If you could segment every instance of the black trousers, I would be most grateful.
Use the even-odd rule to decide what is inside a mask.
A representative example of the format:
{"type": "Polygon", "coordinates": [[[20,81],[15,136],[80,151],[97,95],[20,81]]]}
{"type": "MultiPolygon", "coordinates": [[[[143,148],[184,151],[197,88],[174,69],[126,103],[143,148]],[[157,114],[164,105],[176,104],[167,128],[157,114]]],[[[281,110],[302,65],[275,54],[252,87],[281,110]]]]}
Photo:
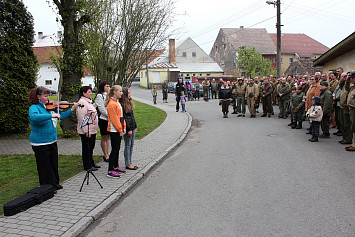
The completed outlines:
{"type": "Polygon", "coordinates": [[[121,137],[119,132],[112,132],[110,133],[111,143],[111,152],[109,158],[109,162],[108,171],[112,171],[113,169],[114,168],[119,167],[119,163],[118,161],[120,148],[122,137],[121,137]]]}
{"type": "Polygon", "coordinates": [[[212,93],[211,98],[214,99],[212,98],[217,99],[217,91],[213,91],[212,89],[211,95],[212,93]]]}
{"type": "Polygon", "coordinates": [[[36,146],[32,146],[32,148],[35,154],[40,185],[49,184],[54,185],[59,184],[58,163],[58,151],[57,142],[47,145],[36,146]]]}
{"type": "Polygon", "coordinates": [[[311,121],[312,132],[312,136],[317,137],[318,139],[319,135],[320,125],[320,122],[317,121],[313,121],[312,123],[311,121]]]}
{"type": "Polygon", "coordinates": [[[321,128],[323,132],[323,134],[328,135],[330,135],[329,130],[329,125],[330,115],[323,115],[323,117],[321,123],[321,128]]]}
{"type": "Polygon", "coordinates": [[[266,114],[268,113],[271,114],[272,112],[272,101],[271,94],[270,96],[262,97],[260,98],[262,98],[263,114],[267,115],[266,114]]]}
{"type": "Polygon", "coordinates": [[[181,98],[179,94],[176,98],[176,111],[179,111],[179,105],[181,98]]]}
{"type": "Polygon", "coordinates": [[[82,156],[83,166],[84,170],[87,170],[93,167],[94,166],[93,153],[94,147],[95,149],[96,134],[91,135],[90,137],[86,137],[86,135],[82,134],[80,134],[82,145],[82,156]]]}

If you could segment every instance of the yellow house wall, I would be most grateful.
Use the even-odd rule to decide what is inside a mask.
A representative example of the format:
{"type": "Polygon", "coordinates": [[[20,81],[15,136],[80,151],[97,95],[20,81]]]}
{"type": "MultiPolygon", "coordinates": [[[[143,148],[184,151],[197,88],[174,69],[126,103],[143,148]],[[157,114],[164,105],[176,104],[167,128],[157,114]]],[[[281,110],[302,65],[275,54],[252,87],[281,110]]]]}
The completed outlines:
{"type": "Polygon", "coordinates": [[[323,72],[328,72],[328,71],[337,69],[339,67],[343,67],[345,73],[351,70],[355,70],[355,50],[353,50],[327,63],[323,66],[323,72]]]}
{"type": "Polygon", "coordinates": [[[295,61],[295,55],[293,54],[281,54],[281,58],[284,60],[281,62],[281,70],[283,74],[286,71],[290,65],[289,60],[289,58],[293,58],[295,61]]]}
{"type": "MultiPolygon", "coordinates": [[[[160,72],[160,83],[162,83],[165,81],[163,80],[168,80],[168,69],[149,69],[148,72],[149,83],[151,84],[153,81],[153,72],[160,72]]],[[[141,69],[139,74],[140,76],[140,86],[143,87],[147,88],[147,84],[146,69],[142,70],[141,69]]]]}

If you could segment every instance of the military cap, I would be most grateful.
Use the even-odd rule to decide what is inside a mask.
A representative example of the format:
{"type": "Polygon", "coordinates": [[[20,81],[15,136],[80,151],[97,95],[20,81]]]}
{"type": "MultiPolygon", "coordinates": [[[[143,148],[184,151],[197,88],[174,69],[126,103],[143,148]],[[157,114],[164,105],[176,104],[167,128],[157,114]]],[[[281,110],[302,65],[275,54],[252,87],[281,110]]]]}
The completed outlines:
{"type": "Polygon", "coordinates": [[[351,71],[350,70],[349,75],[350,77],[355,78],[355,70],[351,71]]]}
{"type": "Polygon", "coordinates": [[[243,78],[238,78],[238,81],[241,80],[243,81],[243,78]]]}
{"type": "Polygon", "coordinates": [[[328,87],[328,82],[327,81],[324,81],[320,82],[320,85],[328,87]]]}

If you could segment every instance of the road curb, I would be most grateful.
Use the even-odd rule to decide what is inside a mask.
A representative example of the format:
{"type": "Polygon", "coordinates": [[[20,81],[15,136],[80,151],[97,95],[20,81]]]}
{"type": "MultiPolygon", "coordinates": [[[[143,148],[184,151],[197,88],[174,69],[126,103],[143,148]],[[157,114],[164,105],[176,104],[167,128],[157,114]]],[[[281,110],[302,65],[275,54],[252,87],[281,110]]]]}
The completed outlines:
{"type": "Polygon", "coordinates": [[[138,173],[131,178],[122,186],[96,207],[85,216],[83,217],[63,234],[62,236],[67,237],[73,237],[77,236],[83,232],[86,228],[96,220],[103,214],[112,206],[117,202],[135,186],[142,179],[152,171],[154,167],[160,163],[179,146],[184,140],[191,129],[192,117],[189,113],[186,113],[188,117],[188,123],[184,131],[178,140],[175,142],[160,155],[149,163],[138,173]]]}

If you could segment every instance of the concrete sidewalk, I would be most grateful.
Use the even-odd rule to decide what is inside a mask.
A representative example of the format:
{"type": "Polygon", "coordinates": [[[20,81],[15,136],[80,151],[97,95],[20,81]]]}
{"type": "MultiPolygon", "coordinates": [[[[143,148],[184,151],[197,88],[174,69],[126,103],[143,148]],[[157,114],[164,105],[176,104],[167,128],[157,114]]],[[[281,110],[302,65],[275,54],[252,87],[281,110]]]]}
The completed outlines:
{"type": "MultiPolygon", "coordinates": [[[[92,176],[89,185],[84,184],[82,192],[78,192],[82,183],[86,173],[83,172],[62,183],[64,189],[58,191],[55,197],[39,205],[33,207],[16,215],[8,217],[0,216],[0,230],[1,236],[76,236],[80,233],[95,220],[99,218],[103,213],[131,189],[136,184],[157,164],[161,161],[176,147],[181,143],[187,134],[191,126],[191,116],[187,113],[176,113],[173,104],[162,104],[160,103],[155,106],[167,112],[167,119],[155,130],[144,138],[135,142],[133,157],[134,164],[140,167],[137,171],[128,171],[118,179],[114,179],[106,177],[108,163],[102,162],[98,164],[102,167],[94,173],[104,188],[102,190],[92,176]]],[[[29,140],[0,140],[0,154],[33,154],[29,140]]],[[[81,155],[81,142],[78,140],[59,140],[58,145],[60,154],[73,155],[81,155]]],[[[95,155],[102,155],[99,141],[96,141],[96,146],[94,152],[95,155]]],[[[122,143],[120,157],[120,166],[124,168],[123,147],[122,143]]],[[[142,98],[134,97],[134,99],[151,105],[151,101],[142,98]]]]}

